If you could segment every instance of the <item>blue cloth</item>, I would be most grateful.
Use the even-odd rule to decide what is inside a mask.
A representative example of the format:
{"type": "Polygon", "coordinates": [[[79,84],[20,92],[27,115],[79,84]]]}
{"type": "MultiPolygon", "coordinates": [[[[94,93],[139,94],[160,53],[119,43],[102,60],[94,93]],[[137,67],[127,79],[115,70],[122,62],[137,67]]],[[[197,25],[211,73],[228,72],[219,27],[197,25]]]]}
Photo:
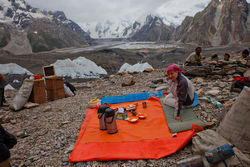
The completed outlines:
{"type": "Polygon", "coordinates": [[[194,104],[192,106],[193,108],[198,105],[198,96],[196,92],[195,91],[194,100],[194,104]]]}
{"type": "Polygon", "coordinates": [[[101,104],[107,103],[114,104],[119,103],[132,102],[137,101],[146,100],[151,96],[153,96],[159,98],[165,95],[164,94],[161,89],[156,93],[151,93],[147,92],[134,94],[130,94],[121,96],[113,96],[105,97],[101,98],[101,104]]]}

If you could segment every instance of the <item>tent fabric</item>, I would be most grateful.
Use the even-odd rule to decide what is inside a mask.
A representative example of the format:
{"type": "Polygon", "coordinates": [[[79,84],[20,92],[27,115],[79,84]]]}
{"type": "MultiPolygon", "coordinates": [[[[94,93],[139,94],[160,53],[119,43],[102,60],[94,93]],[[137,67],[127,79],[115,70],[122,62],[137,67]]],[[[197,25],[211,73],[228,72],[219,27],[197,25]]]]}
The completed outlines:
{"type": "MultiPolygon", "coordinates": [[[[68,161],[71,162],[106,160],[117,160],[140,159],[158,159],[173,153],[185,146],[191,139],[195,132],[191,130],[184,132],[178,133],[176,137],[173,137],[168,127],[161,104],[160,99],[158,98],[151,97],[147,100],[137,101],[138,105],[136,111],[148,114],[147,119],[140,120],[134,124],[123,120],[117,120],[118,133],[111,135],[105,131],[101,131],[100,132],[96,109],[89,109],[84,122],[81,128],[77,141],[68,161]],[[142,108],[142,102],[147,102],[147,108],[142,108]]],[[[122,103],[111,105],[112,108],[118,106],[123,107],[136,102],[129,102],[127,103],[122,103]]]]}
{"type": "Polygon", "coordinates": [[[150,98],[152,96],[159,98],[163,96],[164,96],[164,94],[162,90],[158,90],[157,93],[144,92],[144,93],[131,94],[120,96],[110,96],[101,98],[101,104],[107,103],[112,104],[123,103],[128,102],[132,102],[137,101],[146,100],[150,98]]]}
{"type": "Polygon", "coordinates": [[[174,116],[175,108],[168,106],[163,103],[164,99],[165,98],[161,98],[161,102],[164,112],[168,125],[169,128],[172,133],[175,133],[185,131],[192,129],[192,126],[194,123],[201,127],[205,127],[205,125],[202,121],[197,118],[192,109],[193,108],[182,109],[180,113],[181,121],[178,121],[174,119],[174,116]]]}

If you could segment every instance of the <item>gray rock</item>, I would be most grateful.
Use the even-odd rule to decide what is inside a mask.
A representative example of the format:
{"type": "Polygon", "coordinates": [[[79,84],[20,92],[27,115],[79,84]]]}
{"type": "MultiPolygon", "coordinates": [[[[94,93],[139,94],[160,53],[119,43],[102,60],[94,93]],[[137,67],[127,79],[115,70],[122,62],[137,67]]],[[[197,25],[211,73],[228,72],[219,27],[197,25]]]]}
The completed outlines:
{"type": "Polygon", "coordinates": [[[237,70],[232,69],[234,70],[227,71],[226,73],[227,75],[231,75],[237,72],[235,71],[237,70]]]}
{"type": "Polygon", "coordinates": [[[239,74],[233,74],[233,76],[234,78],[242,76],[239,74]]]}
{"type": "Polygon", "coordinates": [[[77,163],[76,166],[77,167],[87,167],[88,166],[87,162],[79,162],[81,163],[77,163]]]}
{"type": "Polygon", "coordinates": [[[220,75],[209,75],[209,77],[208,75],[209,79],[222,79],[222,76],[220,75]]]}
{"type": "Polygon", "coordinates": [[[211,121],[216,123],[218,120],[214,118],[215,119],[211,119],[213,120],[211,121]]]}
{"type": "Polygon", "coordinates": [[[158,80],[153,80],[152,83],[154,84],[163,83],[163,79],[156,79],[158,80]]]}
{"type": "Polygon", "coordinates": [[[210,102],[210,100],[206,97],[200,97],[199,100],[206,102],[210,102]]]}
{"type": "Polygon", "coordinates": [[[45,106],[45,108],[41,111],[44,112],[48,112],[52,110],[52,107],[49,105],[45,106]]]}
{"type": "Polygon", "coordinates": [[[167,90],[167,86],[160,86],[155,89],[156,91],[161,90],[167,90]]]}
{"type": "Polygon", "coordinates": [[[30,136],[24,131],[18,131],[16,134],[17,137],[24,138],[30,136]]]}
{"type": "Polygon", "coordinates": [[[236,67],[236,72],[239,73],[243,73],[247,71],[249,69],[242,67],[236,67]]]}
{"type": "Polygon", "coordinates": [[[244,73],[244,77],[250,77],[250,69],[249,69],[244,73]]]}
{"type": "Polygon", "coordinates": [[[216,89],[214,90],[210,90],[205,93],[208,95],[210,95],[215,96],[219,94],[220,92],[220,91],[216,89]]]}
{"type": "Polygon", "coordinates": [[[67,154],[72,152],[74,148],[74,145],[72,145],[68,147],[65,152],[67,154]]]}
{"type": "Polygon", "coordinates": [[[150,88],[156,88],[158,87],[154,84],[152,84],[151,83],[150,88]]]}
{"type": "Polygon", "coordinates": [[[199,97],[203,95],[204,93],[204,91],[202,87],[201,89],[200,89],[196,92],[199,97]]]}
{"type": "Polygon", "coordinates": [[[206,112],[202,111],[201,114],[205,119],[208,115],[206,112]]]}

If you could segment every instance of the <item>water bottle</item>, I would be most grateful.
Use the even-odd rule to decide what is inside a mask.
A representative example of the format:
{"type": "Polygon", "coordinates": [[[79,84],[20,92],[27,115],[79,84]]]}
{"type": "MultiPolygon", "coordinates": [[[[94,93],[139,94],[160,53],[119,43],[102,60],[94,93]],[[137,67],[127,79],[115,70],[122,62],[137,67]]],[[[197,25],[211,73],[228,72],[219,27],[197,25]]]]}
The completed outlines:
{"type": "Polygon", "coordinates": [[[210,96],[207,96],[207,97],[211,102],[211,103],[215,105],[219,108],[222,108],[224,106],[219,102],[215,100],[215,99],[210,96]]]}
{"type": "Polygon", "coordinates": [[[205,156],[208,162],[214,164],[218,162],[222,161],[232,156],[233,154],[234,156],[233,146],[228,145],[230,144],[227,144],[220,146],[211,150],[207,152],[205,152],[205,156]]]}
{"type": "Polygon", "coordinates": [[[116,121],[115,112],[113,109],[109,108],[108,107],[105,111],[105,115],[104,119],[106,126],[108,135],[109,134],[113,134],[118,132],[116,121]]]}
{"type": "Polygon", "coordinates": [[[102,130],[107,130],[106,125],[104,119],[105,110],[109,107],[107,106],[100,106],[97,111],[98,113],[99,125],[99,129],[102,130]]]}
{"type": "Polygon", "coordinates": [[[195,156],[181,160],[177,162],[177,167],[201,167],[205,166],[203,164],[202,157],[199,155],[197,155],[195,156]]]}

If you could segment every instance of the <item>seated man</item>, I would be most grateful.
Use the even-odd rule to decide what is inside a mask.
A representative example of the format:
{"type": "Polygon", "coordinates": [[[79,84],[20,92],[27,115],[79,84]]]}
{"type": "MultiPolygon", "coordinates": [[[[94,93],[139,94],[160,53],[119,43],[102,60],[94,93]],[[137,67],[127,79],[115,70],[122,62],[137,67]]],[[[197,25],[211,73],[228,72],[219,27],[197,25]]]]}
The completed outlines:
{"type": "Polygon", "coordinates": [[[202,50],[201,47],[197,47],[195,50],[195,52],[192,52],[187,58],[185,62],[185,65],[188,66],[202,66],[201,61],[202,58],[201,53],[202,50]]]}
{"type": "Polygon", "coordinates": [[[0,125],[0,167],[8,167],[12,166],[10,164],[10,153],[9,149],[13,148],[14,146],[17,142],[16,137],[9,133],[3,128],[1,124],[0,125]]]}
{"type": "Polygon", "coordinates": [[[250,60],[249,51],[246,49],[242,51],[242,58],[249,61],[250,60]]]}
{"type": "Polygon", "coordinates": [[[4,77],[0,72],[0,107],[4,105],[3,104],[5,101],[4,92],[4,88],[6,84],[6,80],[5,82],[4,77]]]}
{"type": "Polygon", "coordinates": [[[226,53],[224,55],[224,61],[229,61],[230,59],[230,54],[226,53]]]}

